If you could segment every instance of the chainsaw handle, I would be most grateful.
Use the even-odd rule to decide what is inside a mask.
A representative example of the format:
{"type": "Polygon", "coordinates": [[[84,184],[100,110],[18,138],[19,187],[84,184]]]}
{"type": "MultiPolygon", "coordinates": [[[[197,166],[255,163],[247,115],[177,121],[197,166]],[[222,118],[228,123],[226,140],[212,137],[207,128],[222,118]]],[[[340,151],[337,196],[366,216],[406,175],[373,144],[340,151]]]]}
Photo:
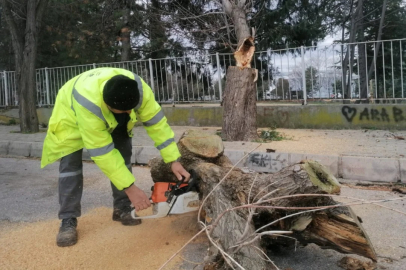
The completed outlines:
{"type": "MultiPolygon", "coordinates": [[[[177,181],[175,185],[170,186],[170,190],[165,194],[167,198],[167,203],[171,203],[173,197],[176,191],[179,190],[182,184],[185,184],[185,181],[186,177],[182,176],[182,180],[178,181],[177,181]]],[[[197,176],[196,172],[192,169],[189,172],[191,177],[190,178],[188,184],[187,182],[188,188],[187,186],[187,191],[196,190],[196,186],[197,176]]]]}
{"type": "Polygon", "coordinates": [[[179,189],[180,185],[184,183],[185,183],[185,179],[187,178],[182,175],[182,180],[177,181],[174,189],[179,189]]]}
{"type": "Polygon", "coordinates": [[[133,208],[131,212],[131,217],[134,219],[141,219],[142,217],[137,216],[136,213],[135,209],[133,208]]]}
{"type": "MultiPolygon", "coordinates": [[[[151,197],[150,196],[149,200],[152,205],[154,203],[151,197]]],[[[131,203],[130,207],[133,208],[134,208],[133,204],[131,203]]]]}

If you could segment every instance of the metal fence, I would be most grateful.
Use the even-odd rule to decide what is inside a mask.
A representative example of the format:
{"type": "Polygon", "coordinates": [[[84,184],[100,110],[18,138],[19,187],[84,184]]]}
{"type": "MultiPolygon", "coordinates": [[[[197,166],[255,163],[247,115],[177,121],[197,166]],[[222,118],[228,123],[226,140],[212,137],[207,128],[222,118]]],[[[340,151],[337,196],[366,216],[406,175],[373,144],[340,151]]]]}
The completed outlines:
{"type": "MultiPolygon", "coordinates": [[[[251,66],[258,70],[258,78],[256,84],[257,100],[261,101],[272,100],[297,100],[324,99],[405,99],[403,75],[404,71],[403,56],[405,52],[404,44],[406,39],[399,39],[376,42],[369,42],[346,44],[336,44],[320,47],[303,47],[255,52],[251,66]]],[[[225,87],[226,73],[228,67],[236,64],[232,54],[207,54],[201,53],[192,56],[176,58],[152,59],[124,62],[120,62],[37,69],[36,73],[37,89],[37,106],[50,106],[54,104],[58,90],[70,79],[85,71],[100,67],[115,67],[127,69],[141,76],[153,89],[157,101],[162,103],[201,102],[220,102],[225,87]]],[[[11,71],[3,71],[0,77],[0,107],[9,106],[18,106],[18,97],[16,89],[15,73],[11,71]]]]}
{"type": "Polygon", "coordinates": [[[4,72],[0,72],[0,107],[13,106],[17,106],[18,104],[18,100],[16,88],[15,76],[15,72],[13,71],[2,71],[4,72]]]}

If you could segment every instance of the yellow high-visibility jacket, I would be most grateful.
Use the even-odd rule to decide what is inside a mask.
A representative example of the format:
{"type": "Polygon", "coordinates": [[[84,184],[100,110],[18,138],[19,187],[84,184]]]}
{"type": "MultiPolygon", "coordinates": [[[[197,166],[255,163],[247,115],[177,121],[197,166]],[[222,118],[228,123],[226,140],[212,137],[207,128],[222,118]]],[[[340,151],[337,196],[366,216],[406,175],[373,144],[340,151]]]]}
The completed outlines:
{"type": "Polygon", "coordinates": [[[140,102],[131,112],[127,126],[128,136],[133,137],[132,130],[137,120],[136,111],[148,134],[155,143],[155,147],[159,150],[164,162],[168,163],[176,160],[181,156],[174,139],[174,134],[167,121],[159,105],[155,100],[152,90],[140,77],[127,70],[115,68],[98,68],[83,73],[70,80],[59,90],[48,128],[47,135],[44,141],[41,164],[41,168],[65,156],[83,148],[87,149],[92,159],[119,190],[129,187],[136,180],[125,164],[123,158],[112,142],[111,133],[118,124],[113,114],[103,100],[103,89],[106,82],[115,75],[123,75],[136,80],[139,89],[133,89],[140,92],[140,102]]]}

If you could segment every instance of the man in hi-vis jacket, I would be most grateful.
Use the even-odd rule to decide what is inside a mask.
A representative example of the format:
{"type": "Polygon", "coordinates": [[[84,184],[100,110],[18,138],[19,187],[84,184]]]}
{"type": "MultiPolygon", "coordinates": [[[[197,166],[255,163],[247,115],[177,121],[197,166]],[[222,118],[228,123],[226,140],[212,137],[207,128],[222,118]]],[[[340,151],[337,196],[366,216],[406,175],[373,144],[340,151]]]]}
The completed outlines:
{"type": "Polygon", "coordinates": [[[119,221],[124,225],[134,225],[141,224],[140,220],[131,219],[131,203],[136,211],[148,208],[150,204],[149,200],[145,193],[134,184],[135,179],[131,169],[132,141],[132,130],[137,120],[136,113],[166,163],[170,163],[173,172],[180,181],[183,175],[189,181],[190,175],[178,161],[180,154],[174,139],[174,134],[167,121],[149,86],[138,76],[127,70],[115,68],[98,68],[83,73],[70,80],[59,90],[44,143],[41,164],[42,168],[60,159],[58,188],[60,209],[58,215],[62,220],[57,237],[57,246],[73,246],[77,241],[77,219],[81,214],[81,201],[83,185],[82,160],[82,149],[86,148],[92,159],[103,172],[111,181],[113,200],[113,220],[119,221]]]}

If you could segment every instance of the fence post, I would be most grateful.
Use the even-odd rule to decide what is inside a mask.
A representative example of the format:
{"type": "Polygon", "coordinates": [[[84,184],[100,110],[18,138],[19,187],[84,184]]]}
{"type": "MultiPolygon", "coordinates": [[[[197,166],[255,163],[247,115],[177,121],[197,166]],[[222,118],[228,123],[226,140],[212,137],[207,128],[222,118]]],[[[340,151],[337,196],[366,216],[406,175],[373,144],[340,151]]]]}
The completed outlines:
{"type": "Polygon", "coordinates": [[[222,89],[221,72],[220,61],[219,54],[217,51],[216,54],[217,70],[218,74],[219,88],[220,102],[222,102],[222,89]]]}
{"type": "Polygon", "coordinates": [[[97,64],[93,63],[93,69],[96,69],[96,65],[97,64]]]}
{"type": "Polygon", "coordinates": [[[45,81],[46,91],[47,105],[50,105],[50,99],[49,86],[49,82],[48,69],[49,68],[45,67],[45,81]]]}
{"type": "Polygon", "coordinates": [[[155,93],[154,84],[153,77],[153,73],[152,60],[150,57],[148,61],[149,61],[150,78],[150,86],[153,92],[155,93]]]}
{"type": "Polygon", "coordinates": [[[8,103],[8,90],[7,75],[6,71],[3,72],[4,76],[4,83],[5,99],[5,106],[6,106],[10,105],[8,103]]]}
{"type": "Polygon", "coordinates": [[[307,105],[307,96],[306,81],[305,72],[306,68],[305,65],[304,52],[304,48],[305,47],[301,46],[301,50],[302,66],[302,75],[303,91],[304,105],[307,105]]]}

